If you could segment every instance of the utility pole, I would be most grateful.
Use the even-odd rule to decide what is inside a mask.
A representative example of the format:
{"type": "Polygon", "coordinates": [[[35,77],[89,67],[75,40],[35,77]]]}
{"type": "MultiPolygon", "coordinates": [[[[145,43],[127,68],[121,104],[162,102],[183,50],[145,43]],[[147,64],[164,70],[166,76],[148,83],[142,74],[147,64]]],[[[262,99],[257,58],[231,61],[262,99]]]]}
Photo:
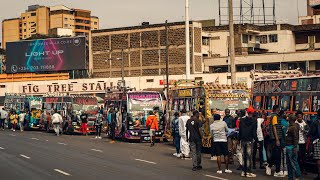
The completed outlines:
{"type": "Polygon", "coordinates": [[[233,12],[233,0],[228,0],[229,18],[229,23],[230,41],[230,55],[231,73],[231,84],[235,84],[236,82],[236,74],[235,57],[235,48],[234,35],[233,12]]]}
{"type": "Polygon", "coordinates": [[[190,78],[190,42],[189,25],[189,0],[185,0],[185,30],[186,36],[185,34],[186,40],[186,80],[189,80],[190,78]]]}
{"type": "Polygon", "coordinates": [[[124,77],[124,49],[122,49],[121,52],[121,70],[122,80],[122,84],[123,88],[126,88],[124,77]]]}
{"type": "Polygon", "coordinates": [[[169,107],[169,99],[168,101],[169,95],[169,66],[168,68],[169,64],[169,55],[168,53],[169,49],[168,34],[168,22],[167,19],[165,23],[166,33],[166,99],[167,103],[166,104],[166,109],[168,113],[169,107]]]}

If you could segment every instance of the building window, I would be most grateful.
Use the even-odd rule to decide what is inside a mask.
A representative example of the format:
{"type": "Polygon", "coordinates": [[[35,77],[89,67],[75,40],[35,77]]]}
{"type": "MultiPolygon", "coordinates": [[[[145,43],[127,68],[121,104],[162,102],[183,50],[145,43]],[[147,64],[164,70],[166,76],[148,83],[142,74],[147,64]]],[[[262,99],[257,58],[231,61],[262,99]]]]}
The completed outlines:
{"type": "Polygon", "coordinates": [[[68,26],[68,24],[64,24],[64,27],[67,28],[68,26]]]}
{"type": "Polygon", "coordinates": [[[64,18],[65,21],[68,21],[68,18],[64,18]]]}
{"type": "Polygon", "coordinates": [[[26,23],[22,24],[25,26],[26,26],[26,23]]]}
{"type": "Polygon", "coordinates": [[[94,21],[94,25],[97,25],[99,23],[95,22],[94,21]]]}
{"type": "Polygon", "coordinates": [[[280,70],[280,64],[279,63],[277,64],[262,64],[262,70],[280,70]]]}
{"type": "Polygon", "coordinates": [[[25,18],[26,17],[23,17],[23,21],[25,18]]]}
{"type": "Polygon", "coordinates": [[[254,69],[253,65],[237,65],[236,70],[237,68],[237,72],[248,72],[252,70],[253,69],[254,69]]]}
{"type": "Polygon", "coordinates": [[[24,29],[24,32],[26,32],[26,29],[24,29]]]}
{"type": "Polygon", "coordinates": [[[36,13],[31,13],[31,16],[36,16],[36,13]]]}
{"type": "Polygon", "coordinates": [[[202,39],[202,44],[206,46],[209,46],[210,42],[210,39],[205,37],[202,39]]]}
{"type": "Polygon", "coordinates": [[[212,66],[214,67],[210,67],[210,73],[224,73],[228,72],[228,66],[212,66]]]}
{"type": "Polygon", "coordinates": [[[249,39],[249,36],[245,34],[243,34],[242,37],[242,42],[244,43],[248,43],[249,39]]]}
{"type": "Polygon", "coordinates": [[[270,43],[274,43],[278,42],[278,35],[276,34],[273,34],[269,35],[269,41],[270,43]]]}
{"type": "Polygon", "coordinates": [[[154,79],[147,79],[146,82],[154,82],[154,79]]]}
{"type": "Polygon", "coordinates": [[[260,44],[267,44],[268,42],[267,35],[263,35],[259,37],[260,44]]]}

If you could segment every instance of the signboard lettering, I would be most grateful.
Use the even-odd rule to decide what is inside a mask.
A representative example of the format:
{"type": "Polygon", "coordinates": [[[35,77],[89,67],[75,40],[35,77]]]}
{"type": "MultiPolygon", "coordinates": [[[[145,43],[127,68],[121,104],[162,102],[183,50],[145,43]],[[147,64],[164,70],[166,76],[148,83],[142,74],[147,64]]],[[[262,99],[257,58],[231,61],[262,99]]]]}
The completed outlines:
{"type": "Polygon", "coordinates": [[[192,95],[192,89],[187,89],[183,90],[179,90],[179,92],[178,96],[181,97],[191,97],[192,95]]]}

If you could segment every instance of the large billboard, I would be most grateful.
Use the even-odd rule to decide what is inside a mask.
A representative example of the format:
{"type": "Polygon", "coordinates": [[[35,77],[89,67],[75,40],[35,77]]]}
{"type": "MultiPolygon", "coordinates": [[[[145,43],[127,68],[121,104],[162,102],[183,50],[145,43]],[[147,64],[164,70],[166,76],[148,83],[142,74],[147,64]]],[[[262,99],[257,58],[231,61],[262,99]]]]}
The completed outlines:
{"type": "Polygon", "coordinates": [[[13,42],[8,42],[6,46],[6,72],[9,73],[34,72],[42,72],[70,70],[81,70],[86,69],[86,48],[85,37],[74,37],[72,38],[56,38],[36,40],[13,42]]]}
{"type": "Polygon", "coordinates": [[[310,0],[309,5],[312,7],[319,6],[320,4],[320,0],[310,0]]]}

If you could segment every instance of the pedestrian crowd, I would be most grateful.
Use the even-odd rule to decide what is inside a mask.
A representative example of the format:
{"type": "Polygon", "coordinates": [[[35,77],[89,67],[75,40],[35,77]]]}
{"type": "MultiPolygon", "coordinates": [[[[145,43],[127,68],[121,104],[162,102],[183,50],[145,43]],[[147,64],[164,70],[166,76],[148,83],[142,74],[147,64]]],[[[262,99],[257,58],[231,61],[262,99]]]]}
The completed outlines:
{"type": "MultiPolygon", "coordinates": [[[[317,119],[311,123],[307,123],[303,118],[303,114],[300,110],[293,114],[287,114],[276,105],[274,104],[271,115],[264,111],[260,112],[255,111],[252,107],[242,110],[236,111],[236,115],[232,116],[229,109],[226,109],[223,117],[214,110],[212,110],[212,122],[210,123],[211,147],[211,160],[217,160],[217,174],[228,173],[233,173],[228,164],[238,164],[237,170],[241,171],[240,176],[253,178],[257,176],[254,172],[257,167],[257,160],[259,163],[259,168],[264,169],[267,175],[277,177],[288,177],[289,180],[299,179],[303,179],[303,176],[307,175],[304,163],[308,155],[312,155],[317,165],[318,174],[315,180],[320,180],[320,109],[317,113],[317,119]],[[224,172],[222,169],[222,160],[225,165],[224,172]]],[[[203,139],[203,135],[207,120],[202,122],[203,116],[197,111],[193,111],[191,117],[187,115],[186,109],[179,112],[175,112],[172,121],[172,133],[176,147],[176,151],[173,155],[179,158],[186,159],[192,158],[192,171],[202,170],[201,159],[201,151],[203,139]]]]}

